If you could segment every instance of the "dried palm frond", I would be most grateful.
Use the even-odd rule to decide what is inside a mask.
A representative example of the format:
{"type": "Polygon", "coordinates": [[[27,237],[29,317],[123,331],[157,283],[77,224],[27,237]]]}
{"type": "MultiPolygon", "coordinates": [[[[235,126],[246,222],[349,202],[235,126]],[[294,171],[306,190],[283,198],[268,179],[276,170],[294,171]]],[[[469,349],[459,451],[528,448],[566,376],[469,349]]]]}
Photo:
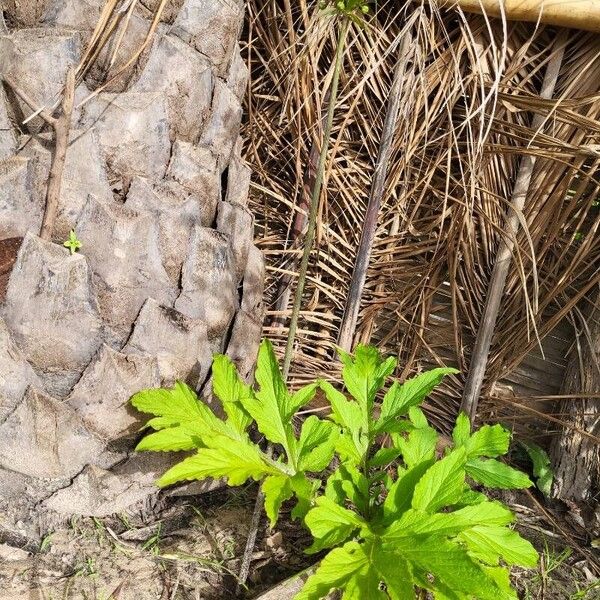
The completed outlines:
{"type": "MultiPolygon", "coordinates": [[[[401,378],[430,364],[457,364],[462,375],[448,382],[430,404],[431,416],[446,429],[456,413],[477,331],[519,161],[525,153],[537,157],[490,353],[480,414],[511,421],[520,429],[534,420],[556,428],[553,411],[570,338],[569,318],[600,280],[600,172],[600,77],[600,41],[592,34],[571,30],[553,99],[541,100],[539,91],[557,31],[552,27],[498,21],[481,16],[407,4],[401,12],[390,4],[381,4],[364,29],[352,27],[342,75],[318,224],[291,373],[296,383],[318,376],[336,376],[335,347],[362,228],[401,36],[407,20],[418,11],[413,27],[413,52],[402,85],[398,123],[354,341],[369,341],[398,356],[401,378]],[[543,128],[532,128],[534,114],[543,115],[543,128]]],[[[266,334],[282,349],[286,342],[290,283],[294,286],[315,160],[322,134],[335,40],[335,22],[322,18],[316,2],[249,1],[249,21],[245,50],[252,75],[246,130],[247,156],[255,172],[252,207],[257,219],[258,242],[267,256],[269,272],[266,334]]]]}

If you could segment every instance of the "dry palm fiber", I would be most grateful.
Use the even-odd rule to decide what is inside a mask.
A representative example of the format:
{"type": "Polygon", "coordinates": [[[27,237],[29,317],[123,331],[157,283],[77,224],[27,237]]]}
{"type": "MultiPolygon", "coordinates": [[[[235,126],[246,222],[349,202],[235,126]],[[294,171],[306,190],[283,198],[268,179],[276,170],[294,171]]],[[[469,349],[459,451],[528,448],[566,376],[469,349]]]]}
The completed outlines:
{"type": "MultiPolygon", "coordinates": [[[[563,324],[600,279],[598,168],[600,41],[592,34],[571,30],[553,101],[541,101],[538,95],[556,28],[508,22],[455,12],[438,14],[426,6],[414,25],[414,54],[402,88],[401,111],[355,340],[370,341],[399,356],[402,377],[432,363],[457,364],[462,371],[431,404],[432,416],[446,428],[456,412],[510,195],[519,159],[528,152],[538,156],[523,216],[527,229],[521,227],[492,346],[480,415],[494,415],[520,423],[533,418],[554,428],[548,395],[529,401],[499,393],[494,382],[509,378],[559,323],[563,324]],[[548,117],[543,132],[536,135],[530,124],[534,113],[548,117]]],[[[273,308],[281,294],[280,280],[295,273],[302,240],[293,235],[296,218],[306,201],[305,181],[310,178],[311,152],[319,142],[335,38],[334,24],[321,17],[315,3],[300,3],[288,8],[284,2],[251,2],[247,54],[253,75],[246,135],[249,141],[247,155],[255,171],[253,210],[257,216],[259,241],[269,260],[269,304],[273,308]]],[[[408,5],[400,14],[388,4],[381,6],[362,31],[354,26],[349,38],[318,225],[292,373],[296,383],[318,375],[333,376],[338,365],[332,360],[372,178],[401,29],[417,6],[408,5]]],[[[282,346],[286,337],[285,313],[265,332],[282,346]]]]}

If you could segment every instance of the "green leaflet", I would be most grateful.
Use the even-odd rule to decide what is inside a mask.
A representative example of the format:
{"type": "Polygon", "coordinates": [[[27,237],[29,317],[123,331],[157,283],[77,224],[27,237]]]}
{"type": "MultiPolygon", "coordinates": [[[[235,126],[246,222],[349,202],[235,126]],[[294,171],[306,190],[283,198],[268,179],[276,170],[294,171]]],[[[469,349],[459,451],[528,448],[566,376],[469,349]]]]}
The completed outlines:
{"type": "Polygon", "coordinates": [[[466,473],[475,481],[491,488],[502,489],[518,489],[530,487],[532,483],[528,477],[524,473],[513,468],[499,461],[492,459],[470,459],[466,465],[466,473]]]}
{"type": "Polygon", "coordinates": [[[452,433],[452,437],[454,442],[456,446],[462,446],[466,443],[470,436],[470,429],[471,431],[470,421],[469,417],[462,411],[458,416],[455,426],[452,433]]]}
{"type": "Polygon", "coordinates": [[[434,580],[427,588],[435,591],[438,581],[452,591],[467,593],[479,600],[497,600],[499,591],[497,585],[471,557],[463,546],[455,542],[444,539],[438,536],[414,536],[400,539],[394,538],[393,543],[388,542],[384,536],[383,541],[383,548],[400,556],[408,562],[415,570],[419,569],[433,575],[434,580]]]}
{"type": "Polygon", "coordinates": [[[140,441],[136,447],[136,451],[179,451],[192,450],[200,444],[200,432],[194,436],[193,427],[173,426],[149,434],[140,441]]]}
{"type": "Polygon", "coordinates": [[[415,428],[421,429],[428,428],[428,423],[425,415],[423,411],[420,407],[415,406],[411,406],[408,411],[409,420],[415,428]]]}
{"type": "Polygon", "coordinates": [[[554,478],[554,474],[549,456],[541,447],[533,442],[521,442],[532,462],[533,470],[533,474],[536,479],[536,485],[541,492],[547,497],[551,495],[552,486],[554,478]]]}
{"type": "Polygon", "coordinates": [[[324,597],[333,589],[344,589],[343,600],[367,600],[382,599],[403,600],[414,598],[414,592],[408,565],[400,558],[392,554],[382,552],[381,547],[375,539],[365,543],[349,542],[331,551],[322,561],[314,574],[309,578],[301,591],[295,596],[295,600],[317,600],[324,597]]]}
{"type": "Polygon", "coordinates": [[[396,441],[397,447],[401,452],[404,463],[410,468],[425,461],[434,459],[438,435],[435,430],[429,427],[415,429],[408,434],[407,438],[398,437],[396,441]]]}
{"type": "Polygon", "coordinates": [[[298,473],[290,478],[290,484],[298,502],[292,511],[291,515],[293,519],[303,519],[309,510],[316,493],[321,486],[320,480],[309,480],[303,473],[298,473]]]}
{"type": "Polygon", "coordinates": [[[185,480],[201,480],[210,477],[216,479],[227,477],[229,485],[241,485],[249,479],[259,480],[269,475],[280,475],[285,473],[273,463],[256,446],[249,442],[234,439],[217,434],[209,439],[213,447],[199,449],[195,455],[185,459],[167,471],[157,482],[159,486],[164,487],[185,480]]]}
{"type": "Polygon", "coordinates": [[[350,464],[343,464],[328,478],[325,493],[327,497],[343,506],[347,500],[362,514],[368,512],[369,500],[369,482],[363,474],[350,464]]]}
{"type": "Polygon", "coordinates": [[[305,523],[314,538],[313,544],[307,549],[307,553],[314,553],[326,548],[335,546],[347,540],[356,530],[366,526],[366,522],[354,512],[345,508],[326,496],[322,496],[316,500],[316,506],[307,513],[305,523]]]}
{"type": "Polygon", "coordinates": [[[369,468],[375,468],[385,466],[390,464],[394,461],[399,457],[401,453],[401,449],[396,446],[391,447],[383,447],[378,450],[373,457],[369,459],[368,464],[369,468]]]}
{"type": "Polygon", "coordinates": [[[466,454],[463,448],[458,448],[430,467],[416,485],[412,501],[412,508],[425,512],[434,512],[446,506],[452,505],[461,497],[464,485],[465,473],[466,454]]]}
{"type": "Polygon", "coordinates": [[[281,475],[272,475],[265,478],[261,487],[263,493],[265,497],[264,504],[266,513],[272,528],[276,524],[281,506],[285,501],[290,499],[294,494],[289,477],[281,475]]]}
{"type": "Polygon", "coordinates": [[[483,571],[489,575],[495,582],[502,594],[500,597],[506,600],[518,600],[517,594],[512,588],[510,580],[510,574],[507,568],[499,567],[493,567],[482,565],[483,571]]]}
{"type": "Polygon", "coordinates": [[[471,435],[470,430],[470,419],[463,413],[459,413],[452,435],[456,447],[465,447],[468,458],[488,457],[492,458],[506,454],[508,452],[511,436],[509,431],[500,425],[485,425],[471,435]]]}
{"type": "Polygon", "coordinates": [[[235,366],[227,356],[223,355],[215,355],[213,362],[212,379],[213,391],[222,404],[224,411],[228,418],[228,423],[240,434],[244,433],[253,420],[244,408],[244,402],[253,396],[253,392],[250,387],[242,381],[238,374],[235,366]]]}
{"type": "Polygon", "coordinates": [[[422,373],[408,380],[402,384],[395,382],[389,389],[384,398],[381,409],[381,414],[379,419],[375,425],[375,430],[379,433],[388,431],[388,427],[399,417],[405,415],[410,407],[419,405],[433,390],[442,380],[445,375],[458,373],[457,369],[449,368],[437,368],[432,370],[422,373]]]}
{"type": "Polygon", "coordinates": [[[510,441],[510,432],[500,425],[485,425],[471,435],[464,444],[468,457],[471,458],[484,456],[493,458],[507,453],[510,441]]]}
{"type": "Polygon", "coordinates": [[[306,419],[302,426],[298,443],[298,469],[302,471],[311,472],[319,472],[325,469],[329,464],[333,457],[336,442],[339,435],[339,428],[332,423],[327,421],[323,421],[312,415],[306,419]]]}
{"type": "Polygon", "coordinates": [[[497,525],[485,525],[481,524],[460,533],[459,537],[466,545],[471,555],[488,564],[493,566],[497,565],[501,557],[507,565],[519,565],[525,567],[534,567],[539,559],[538,554],[531,544],[514,531],[497,525]]]}
{"type": "Polygon", "coordinates": [[[151,414],[156,416],[147,422],[146,426],[157,431],[170,429],[171,431],[153,437],[147,442],[142,441],[138,446],[137,450],[188,450],[198,446],[198,442],[204,435],[213,433],[217,430],[225,430],[225,426],[210,410],[207,406],[198,401],[195,392],[184,383],[177,381],[172,389],[149,389],[140,391],[132,397],[131,402],[138,411],[151,414]]]}
{"type": "Polygon", "coordinates": [[[301,388],[291,395],[288,405],[288,414],[290,418],[301,408],[310,402],[313,398],[319,386],[319,382],[314,382],[301,388]]]}
{"type": "Polygon", "coordinates": [[[256,423],[258,428],[270,442],[282,445],[289,459],[294,461],[297,454],[296,441],[294,437],[291,423],[290,404],[290,396],[281,375],[271,343],[265,340],[261,344],[258,355],[257,366],[255,377],[258,384],[258,389],[252,398],[246,399],[244,406],[256,423]]]}
{"type": "Polygon", "coordinates": [[[502,526],[511,523],[514,518],[512,512],[498,502],[490,502],[486,501],[477,505],[465,507],[452,512],[437,513],[432,515],[413,510],[407,511],[404,515],[386,530],[386,540],[424,534],[449,536],[456,535],[469,528],[479,525],[485,525],[502,526]]]}
{"type": "Polygon", "coordinates": [[[340,357],[344,365],[342,375],[346,388],[359,405],[364,418],[371,416],[371,410],[376,394],[383,386],[386,377],[392,373],[396,365],[396,360],[392,356],[384,360],[377,349],[372,346],[358,345],[353,356],[339,350],[340,357]]]}
{"type": "Polygon", "coordinates": [[[408,470],[398,471],[398,478],[390,487],[386,498],[383,505],[383,521],[387,524],[398,518],[411,507],[416,486],[423,476],[434,463],[433,458],[422,462],[408,470]]]}

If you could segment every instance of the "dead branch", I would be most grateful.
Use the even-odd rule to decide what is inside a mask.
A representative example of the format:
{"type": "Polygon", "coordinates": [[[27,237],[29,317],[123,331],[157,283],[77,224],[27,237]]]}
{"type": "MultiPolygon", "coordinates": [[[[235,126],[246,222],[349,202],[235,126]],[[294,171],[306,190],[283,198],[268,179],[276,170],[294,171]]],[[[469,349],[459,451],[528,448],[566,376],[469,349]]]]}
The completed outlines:
{"type": "Polygon", "coordinates": [[[67,73],[59,117],[54,117],[44,108],[39,108],[35,102],[24,92],[20,89],[10,77],[5,77],[4,80],[17,96],[48,124],[54,129],[55,146],[52,158],[47,188],[44,214],[40,231],[40,237],[45,240],[51,239],[58,210],[64,168],[68,146],[70,126],[74,102],[75,74],[74,68],[70,68],[67,73]]]}
{"type": "Polygon", "coordinates": [[[67,73],[66,83],[62,102],[61,113],[54,123],[55,139],[55,145],[47,189],[45,210],[39,237],[45,240],[50,240],[52,235],[57,214],[62,183],[62,179],[68,146],[70,127],[74,101],[75,72],[72,67],[67,73]]]}

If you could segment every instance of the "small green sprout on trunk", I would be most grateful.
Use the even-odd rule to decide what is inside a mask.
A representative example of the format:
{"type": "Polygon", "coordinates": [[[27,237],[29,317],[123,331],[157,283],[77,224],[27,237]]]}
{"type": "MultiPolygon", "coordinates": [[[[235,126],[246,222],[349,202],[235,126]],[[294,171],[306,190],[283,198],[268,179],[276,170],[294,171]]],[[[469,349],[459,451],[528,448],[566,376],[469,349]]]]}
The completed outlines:
{"type": "Polygon", "coordinates": [[[146,426],[154,430],[139,443],[138,450],[187,450],[195,452],[165,473],[157,484],[164,486],[192,479],[227,478],[229,485],[240,485],[251,479],[261,482],[268,517],[275,526],[283,501],[294,500],[293,518],[301,518],[315,540],[307,550],[308,554],[329,550],[295,599],[318,600],[333,590],[341,590],[343,600],[381,599],[411,600],[427,589],[437,600],[480,600],[517,599],[509,581],[509,565],[534,566],[539,558],[533,547],[509,526],[515,518],[508,508],[470,487],[475,483],[494,488],[520,488],[532,485],[528,477],[497,459],[507,453],[511,434],[500,425],[486,425],[473,433],[466,415],[458,416],[451,445],[440,458],[437,453],[439,435],[429,426],[420,404],[445,377],[457,370],[439,367],[401,383],[394,381],[378,404],[377,398],[396,366],[395,358],[383,358],[374,347],[358,346],[354,356],[341,352],[345,393],[321,380],[290,394],[285,386],[270,342],[261,344],[256,373],[256,390],[242,382],[229,358],[218,354],[213,362],[213,391],[222,403],[225,419],[218,418],[183,382],[170,389],[144,390],[131,399],[137,410],[155,415],[146,426]],[[293,416],[312,399],[319,387],[330,402],[331,412],[326,418],[308,417],[297,432],[293,416]],[[248,434],[254,426],[272,445],[275,451],[269,455],[248,434]]]}
{"type": "Polygon", "coordinates": [[[69,239],[63,242],[63,246],[69,249],[71,255],[75,254],[76,251],[82,247],[82,243],[77,237],[76,233],[74,229],[70,230],[69,239]]]}

